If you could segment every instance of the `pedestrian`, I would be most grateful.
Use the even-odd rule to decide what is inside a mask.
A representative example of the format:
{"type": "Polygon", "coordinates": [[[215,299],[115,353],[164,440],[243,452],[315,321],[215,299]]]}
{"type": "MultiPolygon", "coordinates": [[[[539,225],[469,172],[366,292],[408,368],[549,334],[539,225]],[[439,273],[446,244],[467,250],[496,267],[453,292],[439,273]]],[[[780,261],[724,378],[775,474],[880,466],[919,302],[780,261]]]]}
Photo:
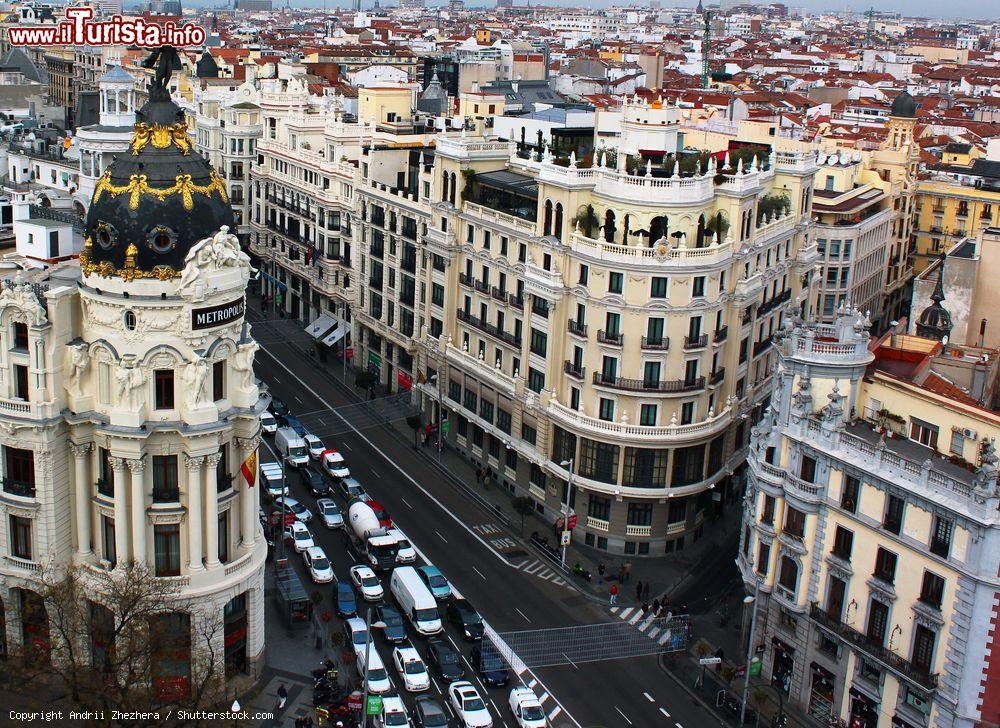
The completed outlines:
{"type": "Polygon", "coordinates": [[[481,484],[482,482],[483,473],[482,468],[477,468],[476,471],[476,476],[477,484],[481,484]]]}
{"type": "Polygon", "coordinates": [[[631,561],[626,561],[624,565],[624,576],[626,582],[630,581],[631,575],[632,565],[631,561]]]}
{"type": "Polygon", "coordinates": [[[654,616],[658,616],[660,608],[660,602],[658,598],[653,600],[652,606],[651,606],[654,616]]]}
{"type": "Polygon", "coordinates": [[[305,728],[305,721],[303,717],[297,717],[294,722],[295,728],[305,728]]]}
{"type": "Polygon", "coordinates": [[[287,699],[287,690],[284,683],[281,683],[277,689],[278,705],[279,710],[283,709],[286,703],[287,699]]]}
{"type": "Polygon", "coordinates": [[[261,296],[261,304],[260,308],[262,314],[266,314],[267,308],[267,298],[266,294],[261,296]]]}
{"type": "Polygon", "coordinates": [[[624,564],[621,564],[618,573],[618,580],[620,583],[624,583],[625,577],[625,569],[624,564]]]}
{"type": "Polygon", "coordinates": [[[637,581],[635,589],[636,593],[636,598],[637,602],[642,600],[643,596],[643,591],[644,587],[643,582],[637,581]]]}
{"type": "Polygon", "coordinates": [[[649,604],[647,603],[643,603],[641,607],[641,613],[643,619],[647,616],[649,609],[649,604]]]}
{"type": "Polygon", "coordinates": [[[651,590],[649,580],[643,585],[643,594],[641,598],[645,601],[649,600],[651,590]]]}
{"type": "Polygon", "coordinates": [[[304,728],[313,728],[314,724],[313,719],[311,715],[307,715],[303,720],[304,728]]]}
{"type": "Polygon", "coordinates": [[[600,561],[597,568],[601,583],[603,582],[605,575],[606,567],[603,561],[600,561]]]}
{"type": "Polygon", "coordinates": [[[619,591],[617,584],[612,584],[609,591],[610,597],[610,605],[615,605],[619,591]]]}
{"type": "Polygon", "coordinates": [[[493,477],[493,472],[491,468],[487,468],[485,473],[484,480],[485,489],[489,491],[489,484],[493,477]]]}

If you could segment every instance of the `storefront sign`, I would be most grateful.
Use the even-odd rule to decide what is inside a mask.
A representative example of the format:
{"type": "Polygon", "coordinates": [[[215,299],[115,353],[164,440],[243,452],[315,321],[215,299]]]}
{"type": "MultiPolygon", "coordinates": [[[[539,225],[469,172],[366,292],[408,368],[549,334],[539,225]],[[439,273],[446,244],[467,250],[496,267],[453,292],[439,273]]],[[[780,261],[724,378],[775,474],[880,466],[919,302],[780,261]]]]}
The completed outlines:
{"type": "Polygon", "coordinates": [[[191,329],[198,330],[223,326],[241,318],[245,312],[245,299],[241,298],[235,301],[215,306],[191,310],[191,329]]]}

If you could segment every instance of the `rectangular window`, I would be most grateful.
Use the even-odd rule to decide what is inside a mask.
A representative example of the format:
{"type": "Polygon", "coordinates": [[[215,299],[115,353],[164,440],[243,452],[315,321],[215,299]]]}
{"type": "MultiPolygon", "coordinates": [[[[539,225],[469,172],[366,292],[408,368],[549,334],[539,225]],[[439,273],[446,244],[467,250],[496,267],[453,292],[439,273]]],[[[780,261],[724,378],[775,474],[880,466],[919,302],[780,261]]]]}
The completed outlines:
{"type": "Polygon", "coordinates": [[[226,361],[222,360],[213,363],[213,401],[218,401],[225,398],[225,383],[226,361]]]}
{"type": "Polygon", "coordinates": [[[28,367],[16,364],[13,366],[14,372],[14,398],[26,401],[30,400],[29,381],[29,376],[28,367]]]}
{"type": "Polygon", "coordinates": [[[660,277],[654,276],[651,280],[650,298],[666,298],[668,295],[668,285],[669,279],[666,277],[660,277]]]}
{"type": "Polygon", "coordinates": [[[223,444],[220,449],[219,454],[219,459],[216,465],[216,486],[217,492],[223,492],[232,488],[232,477],[230,474],[228,458],[229,445],[223,444]]]}
{"type": "Polygon", "coordinates": [[[894,583],[898,559],[896,554],[881,547],[879,547],[877,551],[875,566],[873,574],[876,577],[890,584],[894,583]]]}
{"type": "Polygon", "coordinates": [[[503,432],[507,434],[511,434],[511,414],[503,409],[497,408],[497,416],[496,423],[498,428],[503,432]]]}
{"type": "Polygon", "coordinates": [[[918,624],[915,628],[912,661],[913,666],[926,673],[930,673],[932,669],[934,649],[936,638],[936,633],[923,625],[918,624]]]}
{"type": "Polygon", "coordinates": [[[218,533],[219,541],[218,546],[219,560],[223,563],[229,562],[229,545],[230,541],[229,534],[229,511],[219,514],[218,523],[218,533]]]}
{"type": "Polygon", "coordinates": [[[483,398],[480,402],[480,417],[487,422],[492,423],[494,414],[494,404],[483,398]]]}
{"type": "Polygon", "coordinates": [[[545,377],[544,373],[532,367],[529,367],[528,376],[528,388],[535,392],[541,392],[545,385],[545,377]]]}
{"type": "Polygon", "coordinates": [[[844,475],[843,486],[841,497],[841,507],[845,510],[851,513],[856,513],[859,500],[860,480],[854,476],[844,475]]]}
{"type": "Polygon", "coordinates": [[[588,516],[600,520],[608,521],[610,517],[611,502],[609,498],[600,495],[592,494],[589,499],[588,506],[588,516]]]}
{"type": "Polygon", "coordinates": [[[643,383],[645,387],[655,388],[658,384],[660,380],[661,368],[661,363],[657,361],[645,362],[643,370],[643,383]]]}
{"type": "Polygon", "coordinates": [[[154,375],[155,387],[155,409],[172,409],[174,406],[174,374],[173,370],[156,370],[154,375]]]}
{"type": "Polygon", "coordinates": [[[589,266],[584,264],[580,264],[579,270],[579,274],[578,283],[581,285],[587,285],[589,280],[589,266]]]}
{"type": "Polygon", "coordinates": [[[655,449],[626,447],[625,452],[623,483],[626,487],[655,488],[662,488],[666,486],[669,471],[668,467],[669,453],[668,449],[655,449]]]}
{"type": "Polygon", "coordinates": [[[9,515],[10,539],[10,549],[11,555],[17,558],[28,560],[32,560],[31,525],[31,519],[19,516],[9,515]]]}
{"type": "Polygon", "coordinates": [[[28,347],[28,328],[26,323],[20,322],[15,322],[13,325],[13,349],[20,351],[27,351],[28,347]]]}
{"type": "Polygon", "coordinates": [[[687,518],[687,502],[683,499],[674,499],[669,502],[668,515],[668,523],[672,524],[677,523],[685,522],[687,518]]]}
{"type": "Polygon", "coordinates": [[[889,608],[880,602],[871,599],[869,606],[867,630],[868,638],[880,645],[884,645],[886,629],[888,618],[889,608]]]}
{"type": "Polygon", "coordinates": [[[175,524],[154,526],[155,571],[157,576],[178,576],[180,572],[180,547],[179,526],[175,524]]]}
{"type": "Polygon", "coordinates": [[[804,537],[805,523],[806,515],[794,508],[787,507],[783,532],[800,539],[804,537]]]}
{"type": "Polygon", "coordinates": [[[779,584],[785,589],[793,593],[797,590],[798,566],[794,560],[787,556],[782,556],[779,577],[779,584]]]}
{"type": "Polygon", "coordinates": [[[947,558],[949,554],[952,537],[954,522],[939,516],[935,516],[933,533],[931,538],[930,549],[931,553],[942,557],[947,558]]]}
{"type": "Polygon", "coordinates": [[[910,439],[918,442],[923,445],[936,450],[939,427],[911,417],[910,439]]]}
{"type": "Polygon", "coordinates": [[[674,452],[673,466],[671,472],[671,488],[700,482],[704,479],[705,457],[705,445],[701,444],[687,447],[677,448],[674,452]]]}
{"type": "Polygon", "coordinates": [[[522,423],[522,428],[521,435],[522,439],[532,445],[536,445],[537,439],[537,432],[535,428],[529,425],[522,423]]]}
{"type": "Polygon", "coordinates": [[[816,466],[816,462],[814,458],[807,456],[803,456],[800,468],[800,478],[808,483],[815,483],[816,466]]]}
{"type": "Polygon", "coordinates": [[[102,548],[103,558],[113,566],[117,564],[116,551],[116,545],[114,521],[111,517],[101,516],[101,528],[102,548]]]}
{"type": "Polygon", "coordinates": [[[683,402],[681,409],[681,424],[684,425],[693,423],[694,419],[694,412],[695,402],[683,402]]]}
{"type": "Polygon", "coordinates": [[[600,419],[608,421],[614,421],[614,414],[615,404],[614,400],[606,398],[600,398],[599,403],[599,415],[600,419]]]}
{"type": "Polygon", "coordinates": [[[541,357],[545,357],[547,352],[547,334],[532,327],[531,332],[530,348],[531,352],[541,357]]]}
{"type": "Polygon", "coordinates": [[[175,502],[179,500],[177,460],[177,455],[154,455],[152,459],[153,481],[153,502],[175,502]]]}
{"type": "Polygon", "coordinates": [[[965,438],[963,432],[960,430],[953,430],[951,435],[950,452],[955,455],[962,456],[964,451],[965,438]]]}
{"type": "Polygon", "coordinates": [[[761,515],[761,523],[769,525],[774,525],[775,507],[775,498],[765,493],[761,515]]]}
{"type": "Polygon", "coordinates": [[[829,617],[839,622],[842,618],[844,603],[846,592],[846,583],[842,580],[835,577],[831,577],[829,582],[826,611],[829,617]]]}
{"type": "Polygon", "coordinates": [[[657,422],[657,405],[653,404],[642,404],[640,408],[640,425],[645,426],[656,426],[657,422]]]}
{"type": "Polygon", "coordinates": [[[919,600],[924,603],[937,609],[940,609],[942,604],[945,586],[945,580],[941,577],[929,571],[924,571],[919,600]]]}
{"type": "Polygon", "coordinates": [[[464,406],[466,410],[475,413],[477,409],[478,395],[470,389],[465,389],[464,394],[464,406]]]}
{"type": "Polygon", "coordinates": [[[887,499],[887,503],[883,523],[883,528],[888,531],[898,535],[901,529],[904,510],[904,501],[900,498],[890,494],[887,499]]]}
{"type": "Polygon", "coordinates": [[[652,525],[652,519],[653,505],[650,503],[631,503],[628,505],[627,518],[627,525],[648,526],[652,525]]]}
{"type": "Polygon", "coordinates": [[[837,526],[834,539],[833,554],[838,557],[849,562],[852,554],[853,540],[854,533],[840,526],[837,526]]]}
{"type": "Polygon", "coordinates": [[[623,292],[623,282],[624,274],[620,272],[611,272],[609,275],[609,285],[608,292],[620,294],[623,292]]]}
{"type": "Polygon", "coordinates": [[[761,542],[759,545],[756,572],[762,576],[767,576],[769,569],[770,547],[768,544],[761,542]]]}
{"type": "Polygon", "coordinates": [[[693,278],[692,297],[697,298],[704,297],[705,293],[705,276],[696,276],[693,278]]]}
{"type": "Polygon", "coordinates": [[[618,445],[581,438],[580,445],[580,457],[579,474],[584,477],[588,477],[603,483],[617,483],[619,466],[620,449],[618,445]]]}
{"type": "Polygon", "coordinates": [[[25,497],[35,497],[34,451],[30,450],[3,446],[4,460],[4,466],[3,491],[9,493],[25,497]]]}

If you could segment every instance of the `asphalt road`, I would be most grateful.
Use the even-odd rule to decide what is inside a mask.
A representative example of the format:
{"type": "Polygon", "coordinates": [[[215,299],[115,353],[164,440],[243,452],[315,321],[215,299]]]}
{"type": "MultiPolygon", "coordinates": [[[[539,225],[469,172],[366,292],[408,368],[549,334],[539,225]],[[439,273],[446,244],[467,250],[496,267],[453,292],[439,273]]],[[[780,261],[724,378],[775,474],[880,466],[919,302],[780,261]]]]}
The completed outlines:
{"type": "MultiPolygon", "coordinates": [[[[614,618],[607,610],[568,587],[515,568],[516,559],[505,556],[503,526],[447,484],[421,456],[378,426],[357,431],[349,430],[324,444],[342,450],[351,472],[386,509],[419,550],[444,573],[451,583],[476,606],[491,626],[499,632],[607,622],[614,618]]],[[[689,728],[717,725],[717,721],[682,691],[652,656],[537,669],[524,673],[523,678],[539,695],[547,696],[544,706],[555,728],[618,726],[689,728]]],[[[352,403],[319,368],[290,344],[274,343],[261,348],[256,361],[256,373],[295,414],[303,415],[352,403]]],[[[350,566],[340,534],[317,534],[340,577],[350,566]]],[[[497,725],[513,726],[505,690],[484,691],[499,708],[497,725]]],[[[310,507],[314,501],[291,477],[293,494],[310,507]]],[[[390,663],[389,651],[378,645],[387,667],[390,663]]],[[[422,640],[413,641],[423,653],[422,640]]]]}

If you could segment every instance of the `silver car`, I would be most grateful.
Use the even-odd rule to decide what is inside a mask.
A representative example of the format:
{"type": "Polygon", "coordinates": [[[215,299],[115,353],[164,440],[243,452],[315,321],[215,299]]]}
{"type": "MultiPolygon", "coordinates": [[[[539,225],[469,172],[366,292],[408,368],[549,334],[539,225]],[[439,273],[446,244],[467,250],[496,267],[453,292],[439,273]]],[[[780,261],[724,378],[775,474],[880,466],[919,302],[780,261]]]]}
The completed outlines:
{"type": "Polygon", "coordinates": [[[344,518],[339,508],[334,501],[328,498],[323,498],[316,501],[316,505],[318,513],[324,525],[330,529],[339,529],[344,527],[344,518]]]}

